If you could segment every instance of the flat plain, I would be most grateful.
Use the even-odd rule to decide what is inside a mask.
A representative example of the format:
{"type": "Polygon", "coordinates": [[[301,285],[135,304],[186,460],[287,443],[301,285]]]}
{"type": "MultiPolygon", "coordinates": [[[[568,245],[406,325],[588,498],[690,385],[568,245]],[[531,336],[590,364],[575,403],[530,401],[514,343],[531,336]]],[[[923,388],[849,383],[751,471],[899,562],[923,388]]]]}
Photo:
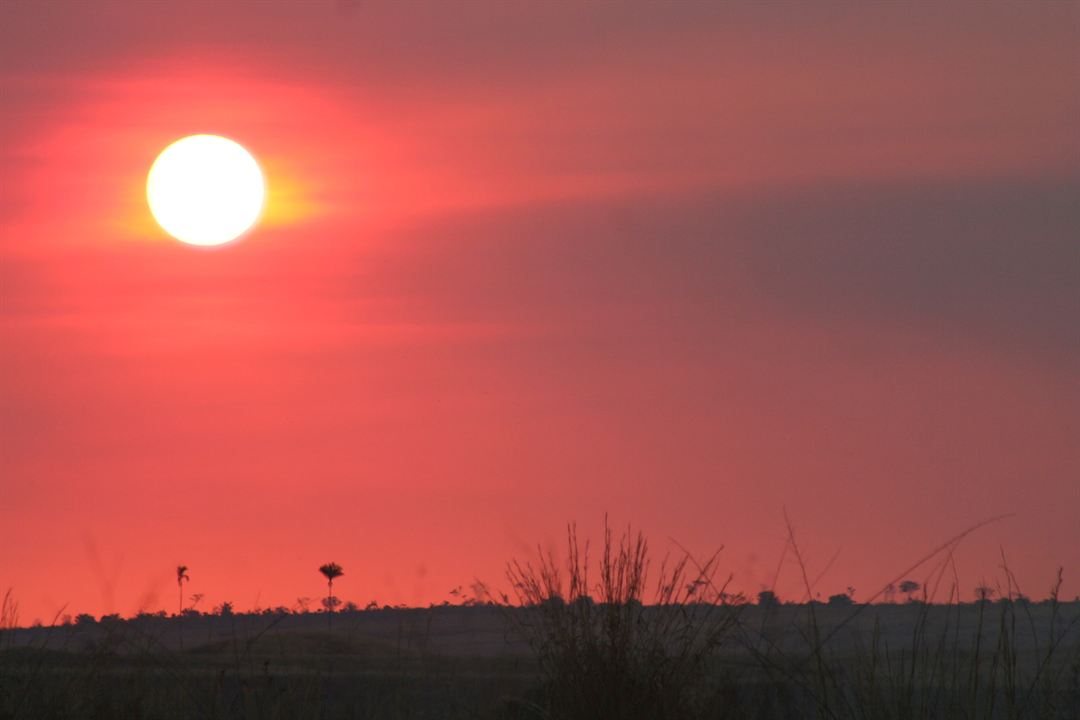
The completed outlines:
{"type": "MultiPolygon", "coordinates": [[[[619,709],[617,717],[685,717],[691,706],[695,717],[895,717],[1076,718],[1080,710],[1080,603],[1003,602],[941,605],[910,603],[866,605],[789,604],[766,607],[748,604],[711,609],[723,616],[724,635],[700,665],[680,679],[657,680],[651,671],[666,666],[624,625],[623,648],[603,648],[613,636],[602,629],[615,615],[599,605],[584,609],[599,633],[591,650],[585,637],[578,649],[561,647],[550,622],[573,618],[573,606],[514,608],[491,605],[380,609],[335,613],[329,630],[326,613],[273,613],[168,617],[153,615],[44,627],[7,629],[0,636],[0,718],[483,718],[612,717],[603,708],[559,709],[559,693],[572,692],[575,703],[587,705],[591,687],[581,679],[591,674],[605,683],[661,684],[684,704],[666,711],[619,709]],[[550,665],[574,665],[571,681],[550,665]]],[[[627,606],[617,610],[642,629],[662,616],[686,614],[693,606],[627,606]]]]}

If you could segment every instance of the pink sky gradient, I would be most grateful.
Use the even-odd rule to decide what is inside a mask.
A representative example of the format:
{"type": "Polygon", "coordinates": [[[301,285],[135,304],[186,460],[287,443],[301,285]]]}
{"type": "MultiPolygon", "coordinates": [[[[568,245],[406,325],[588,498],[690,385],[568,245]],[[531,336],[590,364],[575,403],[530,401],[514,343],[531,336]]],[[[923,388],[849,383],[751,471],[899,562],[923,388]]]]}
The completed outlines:
{"type": "MultiPolygon", "coordinates": [[[[1061,565],[1069,598],[1080,591],[1080,244],[1080,6],[1065,4],[954,7],[661,4],[489,4],[4,2],[0,10],[0,589],[13,587],[26,621],[58,613],[174,609],[175,564],[191,566],[190,592],[243,607],[288,604],[323,591],[317,565],[335,559],[347,572],[334,589],[355,602],[429,604],[476,577],[498,583],[506,559],[559,543],[569,520],[596,537],[604,515],[642,527],[662,553],[671,538],[699,553],[721,546],[737,587],[751,593],[771,583],[785,543],[785,506],[816,574],[839,552],[817,589],[825,596],[853,584],[863,598],[944,539],[991,515],[1014,514],[967,539],[955,555],[964,596],[1000,573],[1002,547],[1027,593],[1043,597],[1061,565]],[[142,192],[155,154],[178,137],[203,131],[237,138],[264,164],[271,192],[264,223],[238,243],[208,252],[171,241],[151,220],[142,192]]],[[[786,565],[776,591],[797,598],[799,576],[786,565]]]]}

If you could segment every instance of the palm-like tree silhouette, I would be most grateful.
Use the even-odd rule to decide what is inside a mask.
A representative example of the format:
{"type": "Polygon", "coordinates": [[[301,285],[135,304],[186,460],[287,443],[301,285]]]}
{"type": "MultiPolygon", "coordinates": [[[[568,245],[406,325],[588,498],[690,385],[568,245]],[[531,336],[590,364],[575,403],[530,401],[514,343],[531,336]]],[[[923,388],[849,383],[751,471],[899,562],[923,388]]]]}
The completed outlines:
{"type": "Polygon", "coordinates": [[[185,565],[178,565],[176,570],[179,593],[179,609],[178,613],[183,613],[183,582],[191,580],[187,573],[188,567],[185,565]]]}
{"type": "Polygon", "coordinates": [[[328,599],[327,603],[328,621],[328,629],[331,628],[331,620],[333,612],[333,607],[331,598],[333,597],[333,583],[335,579],[343,575],[343,570],[341,566],[334,562],[330,562],[319,567],[319,572],[327,578],[328,584],[328,599]]]}

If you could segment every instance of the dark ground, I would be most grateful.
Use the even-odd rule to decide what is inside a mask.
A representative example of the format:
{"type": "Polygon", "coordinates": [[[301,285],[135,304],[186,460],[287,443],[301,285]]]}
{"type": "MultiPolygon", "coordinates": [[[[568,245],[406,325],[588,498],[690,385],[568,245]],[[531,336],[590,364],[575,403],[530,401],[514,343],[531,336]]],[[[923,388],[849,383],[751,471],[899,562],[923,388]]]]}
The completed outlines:
{"type": "MultiPolygon", "coordinates": [[[[551,718],[545,707],[545,688],[531,647],[513,634],[507,614],[528,612],[483,606],[377,610],[335,614],[330,632],[324,614],[247,615],[162,618],[154,616],[44,628],[22,628],[0,632],[0,719],[46,718],[551,718]]],[[[882,662],[882,683],[911,707],[843,698],[838,711],[824,712],[806,697],[815,687],[809,606],[788,605],[769,610],[754,606],[738,607],[738,624],[711,663],[709,672],[727,684],[710,717],[1027,717],[1078,718],[1080,706],[1080,602],[1050,604],[929,606],[920,603],[858,607],[815,606],[816,638],[828,638],[828,682],[844,688],[867,662],[882,662]],[[940,710],[967,695],[972,666],[982,674],[1003,679],[988,695],[1001,701],[940,710]],[[939,701],[922,699],[925,688],[952,683],[939,701]],[[1050,678],[1054,680],[1053,701],[1036,702],[1050,678]],[[924,669],[942,666],[938,675],[924,669]]]]}

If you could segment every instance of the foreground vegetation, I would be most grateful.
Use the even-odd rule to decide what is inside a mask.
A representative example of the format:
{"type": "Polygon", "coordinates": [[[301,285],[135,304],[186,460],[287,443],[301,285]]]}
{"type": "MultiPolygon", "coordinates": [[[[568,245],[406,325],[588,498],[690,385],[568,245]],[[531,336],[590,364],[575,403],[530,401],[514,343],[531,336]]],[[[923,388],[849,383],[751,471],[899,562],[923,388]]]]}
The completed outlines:
{"type": "MultiPolygon", "coordinates": [[[[961,603],[950,577],[949,545],[931,561],[926,589],[906,602],[857,605],[835,596],[831,603],[780,604],[771,593],[762,593],[755,604],[728,593],[714,556],[701,561],[685,554],[652,567],[646,539],[629,531],[616,538],[609,530],[595,562],[571,529],[565,559],[546,555],[509,565],[507,595],[489,590],[481,603],[422,609],[354,609],[337,613],[330,632],[324,613],[188,613],[178,617],[107,618],[45,628],[17,628],[17,608],[9,593],[0,609],[0,718],[503,718],[602,719],[787,718],[887,719],[930,718],[1080,719],[1080,602],[1060,602],[1056,591],[1039,603],[1024,599],[1007,570],[998,600],[961,603]]],[[[791,548],[801,563],[792,533],[791,548]]]]}

